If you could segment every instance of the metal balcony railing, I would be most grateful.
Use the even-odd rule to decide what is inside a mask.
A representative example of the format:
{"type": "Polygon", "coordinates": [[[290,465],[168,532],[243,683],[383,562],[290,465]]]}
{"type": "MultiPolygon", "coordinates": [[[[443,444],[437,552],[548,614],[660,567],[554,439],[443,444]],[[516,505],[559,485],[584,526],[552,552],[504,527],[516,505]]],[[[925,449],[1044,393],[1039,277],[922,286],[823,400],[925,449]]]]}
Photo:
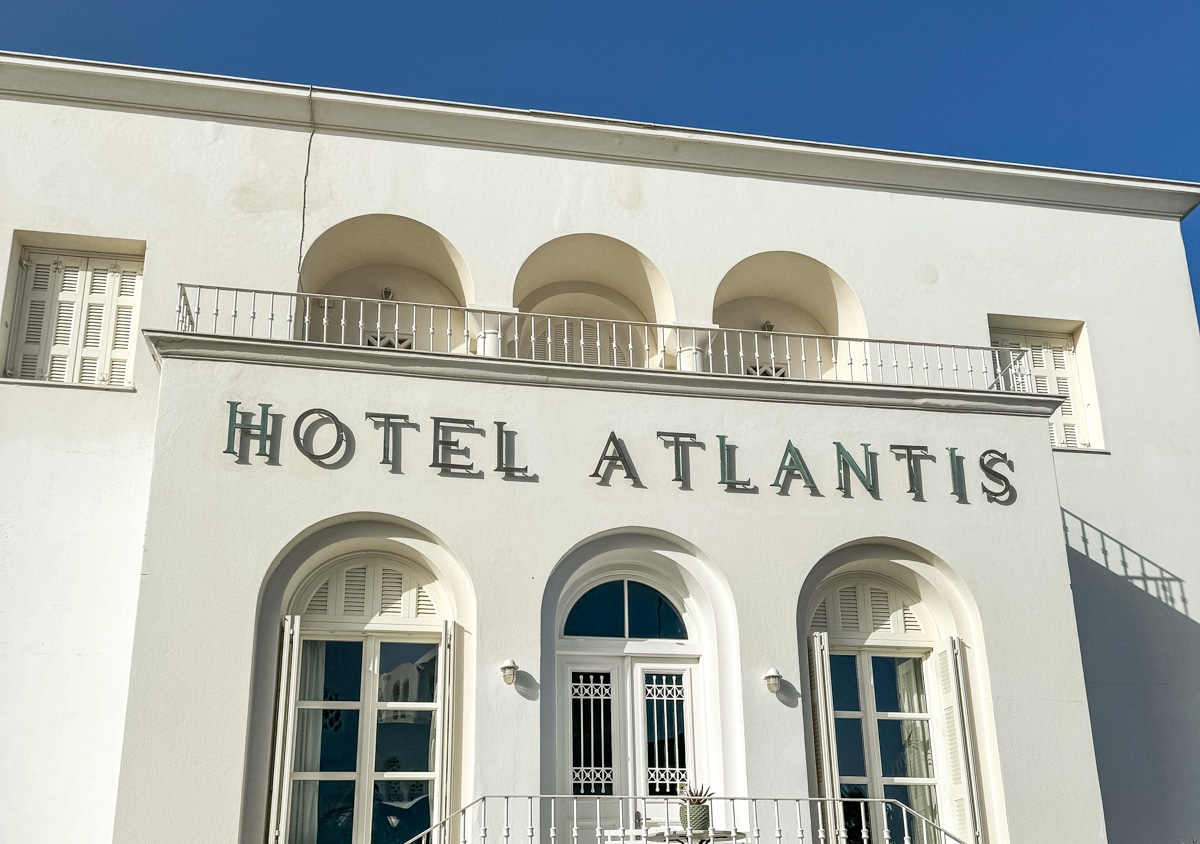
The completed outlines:
{"type": "Polygon", "coordinates": [[[861,383],[1031,393],[1027,349],[982,347],[633,322],[310,294],[262,291],[195,285],[180,285],[177,326],[179,331],[228,337],[468,356],[589,366],[661,370],[729,376],[861,383]]]}
{"type": "Polygon", "coordinates": [[[459,811],[410,838],[405,844],[626,844],[967,844],[963,839],[898,800],[858,798],[708,798],[694,805],[679,797],[568,796],[554,795],[499,795],[478,798],[459,811]]]}

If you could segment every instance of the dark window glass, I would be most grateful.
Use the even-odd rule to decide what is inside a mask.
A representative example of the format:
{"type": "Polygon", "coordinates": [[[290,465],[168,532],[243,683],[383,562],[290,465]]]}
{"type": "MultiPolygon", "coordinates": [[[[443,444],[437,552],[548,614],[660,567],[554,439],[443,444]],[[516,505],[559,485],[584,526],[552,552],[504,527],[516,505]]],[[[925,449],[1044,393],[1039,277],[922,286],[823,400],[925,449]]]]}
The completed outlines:
{"type": "Polygon", "coordinates": [[[866,767],[861,719],[854,718],[835,718],[835,726],[839,771],[840,775],[846,777],[866,777],[866,767]]]}
{"type": "Polygon", "coordinates": [[[852,655],[830,655],[830,676],[832,689],[833,709],[841,711],[860,711],[860,704],[856,658],[852,655]]]}
{"type": "Polygon", "coordinates": [[[572,794],[609,795],[614,793],[612,701],[611,674],[606,672],[571,672],[572,738],[572,794]]]}
{"type": "Polygon", "coordinates": [[[351,642],[306,640],[303,644],[300,684],[300,699],[307,701],[359,701],[362,663],[362,642],[351,642]]]}
{"type": "Polygon", "coordinates": [[[922,661],[915,657],[890,657],[872,656],[871,660],[876,700],[876,709],[881,712],[923,713],[927,711],[923,684],[922,661]]]}
{"type": "Polygon", "coordinates": [[[430,827],[430,795],[432,788],[432,781],[375,780],[373,791],[372,823],[371,844],[403,844],[426,830],[430,827]]]}
{"type": "Polygon", "coordinates": [[[624,581],[611,581],[594,587],[580,597],[569,613],[564,628],[564,634],[571,636],[586,636],[624,638],[624,581]]]}
{"type": "Polygon", "coordinates": [[[671,603],[663,595],[653,588],[641,583],[628,581],[629,622],[629,637],[636,639],[687,639],[687,634],[683,621],[671,603]]]}

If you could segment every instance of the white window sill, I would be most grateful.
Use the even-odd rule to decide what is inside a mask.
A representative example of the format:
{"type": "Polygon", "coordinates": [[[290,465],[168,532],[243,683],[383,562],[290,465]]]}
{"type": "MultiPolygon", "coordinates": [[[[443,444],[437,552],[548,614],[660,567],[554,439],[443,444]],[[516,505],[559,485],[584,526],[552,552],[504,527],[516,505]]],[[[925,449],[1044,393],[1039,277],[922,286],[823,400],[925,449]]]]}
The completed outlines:
{"type": "Polygon", "coordinates": [[[70,388],[97,391],[127,393],[136,393],[136,388],[132,386],[113,386],[101,384],[94,385],[90,384],[54,382],[44,380],[28,379],[8,377],[1,377],[0,385],[21,385],[37,387],[70,388]]]}
{"type": "Polygon", "coordinates": [[[1088,448],[1080,447],[1074,448],[1053,446],[1051,450],[1055,452],[1068,453],[1097,454],[1104,455],[1111,455],[1111,450],[1100,448],[1088,448]]]}

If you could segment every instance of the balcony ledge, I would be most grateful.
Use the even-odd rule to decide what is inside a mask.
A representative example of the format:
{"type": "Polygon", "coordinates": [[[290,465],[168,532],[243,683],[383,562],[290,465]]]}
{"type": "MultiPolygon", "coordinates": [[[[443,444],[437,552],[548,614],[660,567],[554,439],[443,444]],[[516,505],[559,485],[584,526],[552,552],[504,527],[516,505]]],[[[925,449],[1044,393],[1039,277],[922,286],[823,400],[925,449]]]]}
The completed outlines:
{"type": "Polygon", "coordinates": [[[901,386],[853,382],[752,378],[712,374],[524,361],[473,356],[230,337],[171,331],[145,330],[144,335],[160,367],[164,359],[225,362],[477,382],[503,383],[556,388],[788,403],[854,406],[1049,418],[1059,405],[1060,398],[1025,394],[915,386],[901,386]]]}

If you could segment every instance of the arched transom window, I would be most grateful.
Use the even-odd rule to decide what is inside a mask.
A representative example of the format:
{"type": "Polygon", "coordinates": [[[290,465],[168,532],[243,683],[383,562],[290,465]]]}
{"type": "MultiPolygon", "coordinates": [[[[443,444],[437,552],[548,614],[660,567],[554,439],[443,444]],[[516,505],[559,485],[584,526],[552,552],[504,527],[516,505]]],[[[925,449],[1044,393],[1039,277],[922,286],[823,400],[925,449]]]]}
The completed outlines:
{"type": "Polygon", "coordinates": [[[395,558],[365,553],[346,556],[318,570],[293,592],[286,621],[272,819],[280,844],[401,844],[431,826],[441,814],[446,773],[447,698],[449,629],[441,610],[445,602],[433,581],[421,568],[395,558]]]}

